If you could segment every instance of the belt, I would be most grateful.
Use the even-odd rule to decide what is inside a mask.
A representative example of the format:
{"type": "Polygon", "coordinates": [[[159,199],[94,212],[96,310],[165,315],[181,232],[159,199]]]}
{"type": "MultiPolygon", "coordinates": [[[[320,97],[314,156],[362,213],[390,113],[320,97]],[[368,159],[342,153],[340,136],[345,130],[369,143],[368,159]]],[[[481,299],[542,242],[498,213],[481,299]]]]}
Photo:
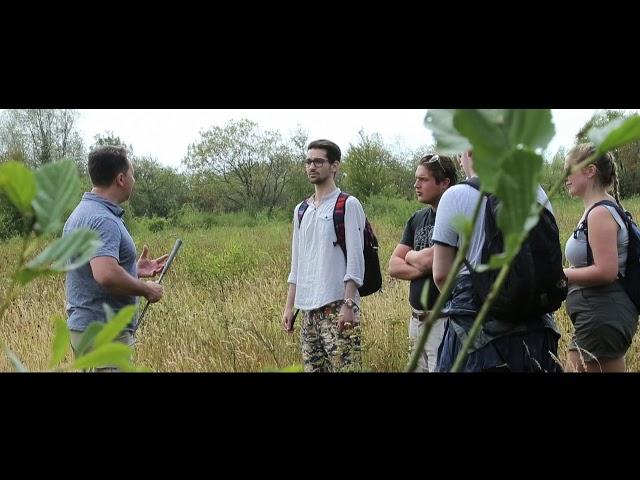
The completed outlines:
{"type": "Polygon", "coordinates": [[[421,322],[426,320],[427,317],[430,313],[430,311],[420,311],[412,310],[412,317],[417,320],[421,322]]]}

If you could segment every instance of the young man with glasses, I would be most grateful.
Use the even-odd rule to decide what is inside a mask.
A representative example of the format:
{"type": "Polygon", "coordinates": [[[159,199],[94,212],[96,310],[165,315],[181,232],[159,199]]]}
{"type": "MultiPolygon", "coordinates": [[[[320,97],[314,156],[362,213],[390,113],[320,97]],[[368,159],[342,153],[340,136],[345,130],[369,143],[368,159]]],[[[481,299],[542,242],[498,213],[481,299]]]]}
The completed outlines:
{"type": "Polygon", "coordinates": [[[294,309],[302,311],[301,339],[304,368],[305,372],[326,372],[359,370],[361,366],[360,354],[361,342],[359,287],[364,283],[364,242],[365,214],[357,198],[349,195],[344,205],[344,221],[346,257],[338,243],[334,223],[334,211],[341,192],[334,182],[340,165],[341,151],[336,144],[328,140],[317,140],[309,144],[305,164],[306,172],[309,180],[315,189],[314,195],[297,205],[294,210],[291,269],[288,278],[289,289],[282,319],[283,330],[292,334],[295,316],[294,309]]]}
{"type": "MultiPolygon", "coordinates": [[[[424,204],[425,208],[415,212],[406,224],[402,238],[390,258],[388,271],[391,276],[397,279],[410,281],[409,294],[409,302],[411,310],[411,316],[409,320],[409,337],[412,355],[417,341],[422,331],[428,312],[434,305],[439,292],[435,286],[432,275],[433,245],[432,236],[438,204],[445,191],[457,183],[457,171],[454,162],[448,157],[436,155],[425,155],[416,169],[414,186],[418,202],[424,204]],[[421,301],[421,296],[428,281],[430,285],[426,306],[421,301]]],[[[432,328],[419,361],[417,371],[422,372],[435,372],[438,348],[443,338],[445,318],[436,320],[432,328]]]]}

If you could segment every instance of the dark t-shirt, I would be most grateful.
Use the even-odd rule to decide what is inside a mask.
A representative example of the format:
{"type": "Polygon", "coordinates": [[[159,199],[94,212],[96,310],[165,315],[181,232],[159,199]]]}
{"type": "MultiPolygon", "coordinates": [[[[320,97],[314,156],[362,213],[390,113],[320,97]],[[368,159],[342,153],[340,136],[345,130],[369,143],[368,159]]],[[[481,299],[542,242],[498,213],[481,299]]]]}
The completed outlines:
{"type": "MultiPolygon", "coordinates": [[[[416,251],[433,246],[432,236],[435,223],[436,213],[434,209],[429,206],[417,212],[408,220],[400,243],[409,247],[416,251]]],[[[432,275],[429,275],[410,282],[409,300],[410,304],[414,309],[421,310],[430,310],[434,305],[439,292],[434,283],[432,275]],[[431,280],[431,285],[427,302],[427,308],[423,307],[420,301],[421,294],[427,280],[431,280]]]]}

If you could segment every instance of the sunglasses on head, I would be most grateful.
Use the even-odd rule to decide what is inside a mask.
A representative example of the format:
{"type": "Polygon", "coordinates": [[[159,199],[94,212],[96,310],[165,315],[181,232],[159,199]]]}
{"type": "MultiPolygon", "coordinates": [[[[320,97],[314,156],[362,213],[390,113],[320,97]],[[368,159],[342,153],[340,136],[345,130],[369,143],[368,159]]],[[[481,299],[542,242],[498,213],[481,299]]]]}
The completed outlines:
{"type": "Polygon", "coordinates": [[[437,155],[434,155],[425,163],[429,164],[438,163],[444,172],[444,167],[441,162],[440,156],[436,154],[437,155]]]}

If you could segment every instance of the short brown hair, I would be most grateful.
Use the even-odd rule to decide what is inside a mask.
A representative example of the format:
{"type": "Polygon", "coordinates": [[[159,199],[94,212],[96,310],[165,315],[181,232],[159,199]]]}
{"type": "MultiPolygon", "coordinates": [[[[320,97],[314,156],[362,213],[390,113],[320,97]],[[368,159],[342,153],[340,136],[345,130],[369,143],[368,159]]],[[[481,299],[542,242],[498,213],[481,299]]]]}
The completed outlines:
{"type": "Polygon", "coordinates": [[[322,139],[311,142],[308,146],[306,150],[315,149],[322,149],[326,151],[329,163],[333,163],[341,160],[341,151],[337,144],[331,141],[322,139]]]}
{"type": "Polygon", "coordinates": [[[122,146],[104,145],[96,148],[89,153],[88,158],[88,170],[93,186],[109,187],[113,182],[119,173],[127,173],[129,166],[126,147],[122,146]]]}

